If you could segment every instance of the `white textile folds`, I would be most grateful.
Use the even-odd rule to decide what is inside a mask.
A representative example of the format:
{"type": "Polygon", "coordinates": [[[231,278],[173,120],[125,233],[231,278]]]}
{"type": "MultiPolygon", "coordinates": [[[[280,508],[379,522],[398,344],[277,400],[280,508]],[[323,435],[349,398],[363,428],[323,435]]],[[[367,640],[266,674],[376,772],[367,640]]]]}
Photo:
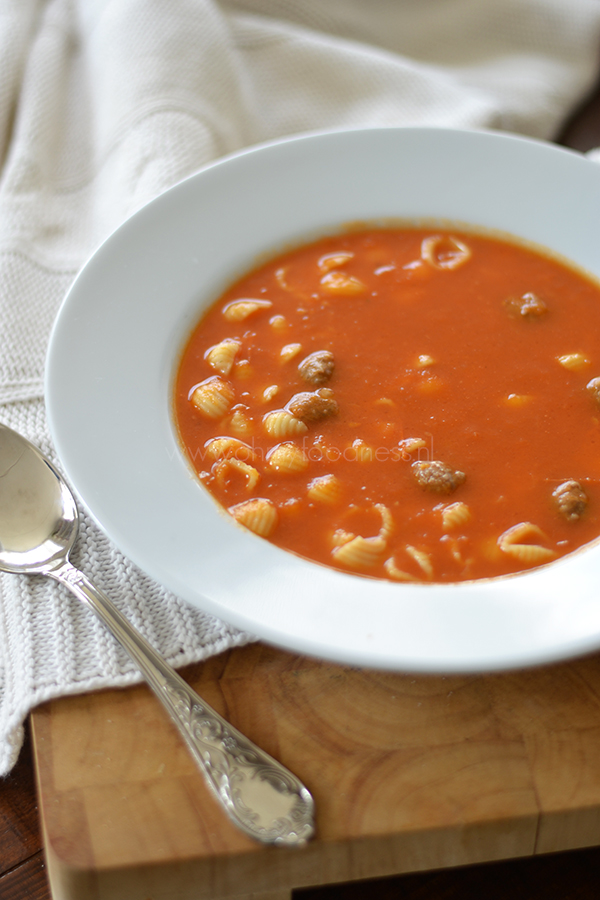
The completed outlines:
{"type": "MultiPolygon", "coordinates": [[[[53,458],[44,412],[43,369],[49,331],[63,296],[89,253],[128,215],[162,191],[215,158],[252,143],[313,129],[417,124],[497,128],[550,139],[592,84],[597,71],[600,30],[600,2],[590,0],[239,0],[0,0],[0,420],[22,432],[53,458]]],[[[139,676],[99,623],[61,588],[44,579],[4,575],[0,582],[0,775],[14,764],[22,739],[22,722],[33,705],[57,695],[132,682],[139,676]]],[[[98,531],[85,513],[74,562],[104,589],[151,642],[175,665],[195,661],[250,638],[186,605],[136,570],[98,531]]]]}

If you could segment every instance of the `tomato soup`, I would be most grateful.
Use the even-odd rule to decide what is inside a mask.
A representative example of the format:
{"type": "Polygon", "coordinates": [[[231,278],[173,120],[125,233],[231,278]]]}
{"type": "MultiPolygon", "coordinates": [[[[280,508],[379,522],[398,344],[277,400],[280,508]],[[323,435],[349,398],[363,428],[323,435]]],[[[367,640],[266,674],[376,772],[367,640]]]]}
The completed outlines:
{"type": "Polygon", "coordinates": [[[517,243],[479,233],[407,227],[357,230],[322,239],[279,256],[240,279],[204,314],[185,345],[176,376],[173,410],[181,444],[202,485],[243,526],[286,550],[345,571],[403,582],[452,582],[505,575],[548,563],[595,539],[600,532],[600,288],[589,278],[550,256],[517,243]]]}

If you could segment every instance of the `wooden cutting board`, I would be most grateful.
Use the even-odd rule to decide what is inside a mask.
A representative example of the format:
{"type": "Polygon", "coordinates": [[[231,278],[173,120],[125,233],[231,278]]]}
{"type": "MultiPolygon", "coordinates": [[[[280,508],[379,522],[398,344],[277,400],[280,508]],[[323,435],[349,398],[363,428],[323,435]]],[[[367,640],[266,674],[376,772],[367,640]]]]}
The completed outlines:
{"type": "Polygon", "coordinates": [[[228,897],[288,900],[292,889],[550,852],[600,844],[600,655],[527,671],[480,676],[429,676],[392,674],[333,665],[255,644],[228,652],[181,672],[205,699],[248,736],[297,773],[315,795],[318,835],[305,850],[264,849],[237,831],[220,812],[169,721],[145,686],[63,698],[39,707],[32,716],[41,815],[53,900],[218,900],[228,897]]]}

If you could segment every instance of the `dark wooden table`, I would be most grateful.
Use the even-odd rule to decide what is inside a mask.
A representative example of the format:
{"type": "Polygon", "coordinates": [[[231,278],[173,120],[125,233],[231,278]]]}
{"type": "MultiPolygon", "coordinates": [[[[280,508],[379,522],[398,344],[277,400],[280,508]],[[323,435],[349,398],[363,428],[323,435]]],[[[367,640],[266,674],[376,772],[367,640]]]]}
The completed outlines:
{"type": "MultiPolygon", "coordinates": [[[[293,895],[299,900],[359,900],[367,892],[372,900],[445,900],[483,896],[488,900],[572,900],[596,900],[600,895],[600,847],[506,862],[406,875],[365,883],[297,891],[293,895]]],[[[39,828],[31,745],[28,734],[18,762],[8,777],[0,782],[0,900],[50,900],[39,828]]],[[[558,142],[583,152],[600,144],[600,80],[596,89],[563,129],[558,142]]]]}

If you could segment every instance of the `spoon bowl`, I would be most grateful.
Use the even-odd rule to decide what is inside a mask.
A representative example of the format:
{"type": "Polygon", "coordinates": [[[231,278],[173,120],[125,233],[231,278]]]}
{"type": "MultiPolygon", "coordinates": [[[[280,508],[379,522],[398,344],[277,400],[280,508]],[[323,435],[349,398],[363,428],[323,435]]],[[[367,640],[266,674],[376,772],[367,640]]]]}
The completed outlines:
{"type": "Polygon", "coordinates": [[[0,424],[0,572],[46,575],[65,585],[73,594],[95,613],[129,654],[177,727],[213,793],[233,822],[247,834],[263,843],[285,846],[303,845],[313,834],[313,801],[309,792],[296,776],[246,738],[205,703],[132,626],[107,596],[70,563],[69,555],[78,533],[78,513],[74,497],[60,474],[38,448],[7,426],[0,424]]]}

